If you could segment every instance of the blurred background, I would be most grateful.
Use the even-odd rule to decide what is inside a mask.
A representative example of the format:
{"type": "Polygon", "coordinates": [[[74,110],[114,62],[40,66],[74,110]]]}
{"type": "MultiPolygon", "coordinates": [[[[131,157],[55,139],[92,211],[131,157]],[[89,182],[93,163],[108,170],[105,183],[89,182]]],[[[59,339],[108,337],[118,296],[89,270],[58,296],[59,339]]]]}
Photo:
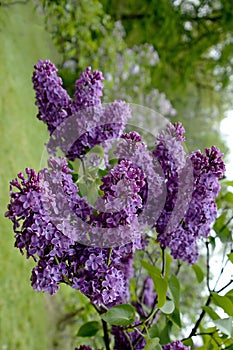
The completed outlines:
{"type": "MultiPolygon", "coordinates": [[[[115,99],[121,99],[153,109],[172,121],[181,121],[186,129],[187,146],[189,151],[216,145],[224,152],[228,165],[227,175],[233,177],[230,151],[232,143],[233,107],[232,103],[233,89],[233,0],[128,0],[56,0],[50,1],[42,0],[16,1],[6,0],[0,2],[0,148],[1,160],[0,177],[1,212],[0,249],[0,350],[39,350],[70,349],[75,343],[66,330],[66,324],[78,311],[67,301],[74,297],[63,288],[58,296],[50,297],[34,292],[30,286],[30,272],[33,264],[20,256],[19,252],[14,249],[14,239],[11,224],[4,217],[9,197],[9,181],[28,166],[39,170],[41,155],[48,136],[46,126],[37,120],[34,94],[31,81],[33,66],[40,59],[49,59],[55,63],[64,82],[64,86],[72,96],[74,89],[74,83],[82,71],[88,66],[102,71],[104,76],[104,102],[111,102],[115,99]]],[[[86,300],[79,296],[80,304],[83,308],[86,300]]]]}

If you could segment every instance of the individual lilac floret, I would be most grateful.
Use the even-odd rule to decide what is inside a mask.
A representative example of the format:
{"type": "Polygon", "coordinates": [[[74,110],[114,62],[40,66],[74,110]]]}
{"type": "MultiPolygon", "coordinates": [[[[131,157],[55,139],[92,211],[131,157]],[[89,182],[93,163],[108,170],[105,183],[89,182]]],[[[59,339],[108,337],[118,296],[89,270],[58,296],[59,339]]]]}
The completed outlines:
{"type": "Polygon", "coordinates": [[[175,341],[171,343],[163,346],[163,350],[190,350],[191,348],[190,346],[186,346],[181,342],[179,341],[175,341]]]}
{"type": "Polygon", "coordinates": [[[67,92],[62,86],[62,79],[57,76],[57,68],[48,60],[39,60],[36,66],[34,66],[35,70],[33,74],[32,80],[34,88],[36,92],[36,104],[39,110],[38,119],[43,121],[47,124],[50,134],[56,129],[58,125],[71,114],[71,107],[72,101],[67,92]]]}

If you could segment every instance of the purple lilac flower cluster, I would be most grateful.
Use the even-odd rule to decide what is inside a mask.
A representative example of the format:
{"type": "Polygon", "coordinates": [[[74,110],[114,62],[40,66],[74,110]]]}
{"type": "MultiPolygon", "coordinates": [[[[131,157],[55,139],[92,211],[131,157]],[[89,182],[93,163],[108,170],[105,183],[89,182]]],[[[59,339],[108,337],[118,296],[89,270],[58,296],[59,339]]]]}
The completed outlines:
{"type": "MultiPolygon", "coordinates": [[[[126,336],[125,333],[118,327],[113,326],[113,333],[115,337],[114,350],[128,350],[132,349],[132,345],[134,350],[141,350],[145,347],[146,343],[143,337],[141,336],[135,331],[132,333],[128,333],[126,336]]],[[[178,341],[174,341],[174,342],[162,346],[163,350],[191,350],[190,346],[185,346],[182,342],[178,341]]],[[[89,346],[83,345],[78,348],[75,348],[75,350],[92,350],[89,346]]]]}
{"type": "Polygon", "coordinates": [[[62,79],[57,76],[57,68],[48,60],[39,60],[36,66],[34,66],[35,70],[33,73],[33,79],[34,88],[36,92],[36,104],[39,111],[38,115],[38,119],[43,121],[47,124],[49,132],[52,133],[62,122],[65,119],[72,113],[72,101],[67,92],[62,86],[62,79]]]}
{"type": "Polygon", "coordinates": [[[198,240],[203,237],[207,237],[210,232],[211,223],[214,221],[217,215],[217,209],[215,201],[220,189],[219,180],[223,175],[225,170],[225,166],[222,157],[223,155],[215,145],[209,149],[205,149],[205,155],[199,151],[193,152],[188,157],[189,165],[189,175],[192,176],[192,187],[187,181],[187,172],[182,172],[185,168],[185,163],[182,156],[181,144],[184,140],[183,135],[184,130],[179,123],[175,123],[173,129],[169,126],[166,134],[162,132],[159,136],[157,146],[154,153],[161,165],[167,182],[167,196],[165,205],[161,215],[155,225],[158,235],[158,241],[163,248],[170,247],[172,256],[176,259],[181,259],[192,264],[198,259],[198,240]],[[190,198],[188,209],[180,219],[176,226],[169,224],[177,201],[181,178],[182,180],[182,191],[185,192],[191,189],[190,198]],[[173,150],[169,147],[172,143],[173,150]],[[192,174],[190,174],[190,169],[192,169],[192,174]],[[178,154],[181,154],[177,159],[178,154]]]}
{"type": "MultiPolygon", "coordinates": [[[[134,350],[141,350],[145,347],[146,343],[143,337],[141,336],[135,331],[132,333],[127,333],[127,335],[118,327],[114,326],[113,329],[113,333],[115,337],[114,350],[128,350],[132,349],[132,345],[134,350]]],[[[162,346],[163,350],[191,350],[190,346],[185,346],[182,342],[178,341],[174,341],[174,342],[162,346]]],[[[92,350],[89,346],[83,345],[78,348],[75,348],[75,350],[92,350]]]]}
{"type": "Polygon", "coordinates": [[[179,341],[175,341],[171,343],[163,346],[163,350],[189,350],[191,349],[189,345],[188,347],[183,344],[183,343],[179,341]]]}
{"type": "Polygon", "coordinates": [[[91,68],[87,67],[86,71],[81,74],[80,78],[76,81],[74,98],[73,101],[63,87],[61,78],[57,76],[57,68],[48,60],[39,60],[35,68],[32,79],[34,88],[36,92],[36,104],[39,110],[38,118],[46,123],[51,136],[47,146],[50,153],[55,153],[57,148],[61,149],[70,160],[83,157],[87,151],[98,144],[102,144],[110,140],[119,137],[123,130],[126,122],[130,115],[130,111],[126,103],[120,101],[116,101],[105,108],[101,105],[101,99],[103,86],[102,83],[103,77],[101,72],[97,71],[91,72],[91,68]]]}
{"type": "Polygon", "coordinates": [[[101,100],[103,85],[102,83],[103,79],[102,72],[98,71],[94,71],[92,75],[91,71],[91,67],[87,67],[86,71],[82,73],[81,74],[80,78],[76,81],[75,86],[74,102],[74,107],[77,111],[84,108],[85,107],[96,106],[101,104],[101,100]]]}
{"type": "MultiPolygon", "coordinates": [[[[49,159],[48,167],[37,173],[32,169],[26,169],[26,174],[20,173],[10,184],[10,194],[11,198],[6,215],[13,223],[15,234],[15,245],[27,258],[32,257],[37,264],[32,271],[31,284],[35,290],[54,294],[62,282],[84,293],[101,312],[112,306],[127,302],[129,298],[129,281],[133,274],[133,260],[135,249],[142,249],[141,231],[149,227],[156,228],[158,235],[157,239],[163,249],[167,247],[171,249],[171,253],[174,258],[194,263],[198,256],[197,241],[209,234],[211,225],[217,214],[215,199],[220,189],[219,180],[223,175],[225,168],[220,151],[215,147],[206,150],[204,155],[199,150],[186,157],[181,143],[185,141],[182,123],[168,124],[167,129],[158,135],[155,150],[149,151],[138,132],[123,133],[126,123],[131,114],[129,106],[120,100],[106,106],[101,104],[103,74],[98,71],[92,72],[89,66],[76,82],[73,100],[62,87],[62,80],[57,75],[57,69],[49,60],[37,62],[33,76],[33,82],[36,93],[36,104],[39,110],[38,118],[46,123],[51,136],[47,146],[49,153],[54,155],[49,159]],[[80,194],[78,184],[74,183],[66,158],[72,161],[79,157],[84,162],[86,154],[90,149],[101,144],[105,151],[105,175],[99,188],[100,195],[94,207],[80,194]],[[114,153],[118,159],[118,164],[111,168],[108,158],[108,150],[117,138],[119,142],[114,153]],[[54,157],[57,148],[62,150],[65,156],[58,158],[54,157]]],[[[128,349],[142,350],[145,345],[144,337],[136,331],[129,333],[118,327],[112,327],[112,333],[115,339],[114,349],[128,349]]],[[[143,305],[153,309],[157,296],[153,289],[153,281],[148,276],[144,281],[139,302],[136,307],[141,318],[147,318],[143,305]]],[[[179,340],[163,346],[163,350],[189,350],[179,340]]],[[[75,350],[92,350],[89,346],[83,345],[75,350]]]]}
{"type": "Polygon", "coordinates": [[[143,211],[139,218],[141,226],[151,227],[156,220],[159,216],[163,208],[165,200],[165,193],[164,178],[161,173],[159,164],[154,155],[153,152],[148,150],[146,144],[142,141],[142,137],[136,132],[134,131],[129,133],[125,133],[121,135],[121,139],[119,143],[115,152],[116,156],[120,159],[129,159],[135,164],[142,169],[145,176],[145,186],[141,188],[140,196],[142,197],[143,205],[143,211]]]}
{"type": "MultiPolygon", "coordinates": [[[[28,257],[33,257],[38,264],[33,270],[31,280],[33,288],[38,291],[42,290],[53,294],[57,291],[60,283],[66,283],[79,290],[90,298],[94,304],[109,306],[126,301],[129,296],[129,279],[132,275],[132,261],[135,248],[140,248],[140,241],[114,248],[112,250],[88,247],[76,242],[70,237],[63,234],[56,223],[56,218],[51,211],[51,206],[59,218],[62,202],[61,197],[55,196],[49,191],[45,197],[45,189],[48,182],[48,169],[43,170],[37,175],[33,169],[26,169],[27,178],[20,172],[19,177],[11,182],[11,199],[6,216],[13,221],[16,234],[15,246],[20,249],[22,253],[26,251],[28,257]]],[[[49,164],[52,170],[49,174],[53,180],[56,188],[62,185],[67,197],[70,207],[83,221],[92,220],[91,224],[97,224],[114,226],[114,220],[111,220],[111,213],[104,213],[97,215],[93,215],[90,207],[84,198],[79,197],[77,187],[73,182],[65,159],[51,159],[49,164]]],[[[138,169],[132,168],[129,163],[122,161],[110,174],[105,177],[104,190],[104,196],[109,199],[109,192],[116,189],[118,173],[122,179],[123,173],[130,175],[127,179],[129,187],[133,187],[137,199],[137,193],[144,184],[142,174],[138,169]],[[112,190],[108,179],[114,174],[116,178],[112,190]],[[127,164],[128,170],[124,169],[127,164]]],[[[127,206],[129,215],[134,215],[141,201],[134,198],[134,202],[127,206]]],[[[119,221],[127,220],[127,209],[121,215],[117,213],[119,221]]],[[[118,198],[112,193],[110,198],[118,198]]],[[[126,225],[123,232],[127,232],[126,225]]],[[[64,207],[63,212],[68,209],[64,207]]]]}
{"type": "MultiPolygon", "coordinates": [[[[154,149],[153,154],[161,166],[164,176],[166,182],[166,186],[167,194],[165,204],[161,214],[157,221],[155,226],[158,233],[159,233],[159,238],[165,232],[170,218],[173,212],[176,201],[179,188],[179,173],[183,167],[185,163],[185,155],[184,150],[181,143],[185,140],[183,136],[184,132],[184,128],[182,127],[181,123],[175,123],[174,125],[168,124],[166,132],[165,131],[161,131],[157,138],[157,142],[155,150],[154,149]]],[[[164,243],[160,240],[161,247],[164,243]]]]}
{"type": "Polygon", "coordinates": [[[39,111],[38,118],[46,123],[49,131],[51,133],[66,119],[72,114],[86,107],[100,105],[101,103],[100,97],[102,96],[102,90],[103,86],[101,82],[103,80],[102,73],[98,71],[91,72],[91,68],[87,67],[86,71],[81,74],[80,78],[76,81],[75,88],[74,100],[71,99],[67,92],[62,86],[62,79],[57,76],[57,68],[48,60],[39,60],[37,64],[34,66],[35,70],[32,79],[34,88],[36,92],[36,104],[39,111]]]}

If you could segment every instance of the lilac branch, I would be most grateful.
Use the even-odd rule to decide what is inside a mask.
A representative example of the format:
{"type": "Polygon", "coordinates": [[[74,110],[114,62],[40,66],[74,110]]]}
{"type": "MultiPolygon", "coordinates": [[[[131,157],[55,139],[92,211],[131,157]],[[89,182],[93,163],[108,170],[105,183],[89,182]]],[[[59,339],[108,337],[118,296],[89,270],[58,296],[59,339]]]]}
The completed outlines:
{"type": "Polygon", "coordinates": [[[209,292],[211,291],[210,286],[210,272],[209,257],[209,241],[206,241],[207,259],[206,257],[207,261],[207,287],[209,292]]]}
{"type": "Polygon", "coordinates": [[[108,329],[106,321],[105,322],[102,318],[102,324],[104,335],[104,341],[106,349],[106,350],[110,350],[110,341],[109,336],[108,329]]]}
{"type": "MultiPolygon", "coordinates": [[[[191,337],[196,335],[196,332],[200,324],[206,313],[205,309],[204,311],[203,309],[199,317],[190,333],[188,337],[187,338],[187,339],[191,338],[191,337]]],[[[209,306],[209,305],[211,301],[211,296],[212,298],[211,294],[210,294],[205,304],[205,306],[209,306]]]]}

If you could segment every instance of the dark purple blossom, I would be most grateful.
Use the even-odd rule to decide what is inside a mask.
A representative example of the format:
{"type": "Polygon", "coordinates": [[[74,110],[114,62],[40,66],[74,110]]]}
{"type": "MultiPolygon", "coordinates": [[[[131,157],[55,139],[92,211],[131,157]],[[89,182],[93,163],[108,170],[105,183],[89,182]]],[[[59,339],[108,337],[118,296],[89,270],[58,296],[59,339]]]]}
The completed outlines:
{"type": "Polygon", "coordinates": [[[57,68],[48,60],[39,60],[35,68],[32,79],[34,88],[36,92],[36,104],[39,110],[38,118],[46,123],[49,131],[52,136],[47,146],[49,153],[55,153],[57,148],[61,149],[70,160],[83,157],[87,151],[96,145],[112,141],[111,139],[116,139],[123,131],[127,120],[130,116],[130,111],[127,105],[121,101],[116,101],[105,108],[101,104],[102,89],[103,87],[102,83],[103,77],[101,72],[97,71],[91,72],[90,66],[81,74],[80,78],[76,81],[75,88],[74,100],[72,100],[66,91],[62,87],[62,82],[61,78],[57,76],[57,68]]]}
{"type": "Polygon", "coordinates": [[[75,84],[74,105],[73,105],[75,110],[77,111],[86,107],[95,106],[100,104],[101,102],[102,91],[103,87],[102,80],[104,79],[101,72],[99,71],[95,71],[91,74],[91,67],[87,67],[85,72],[81,74],[79,79],[77,80],[75,84]]]}
{"type": "MultiPolygon", "coordinates": [[[[84,246],[73,239],[72,232],[62,233],[64,229],[74,229],[77,235],[78,228],[64,223],[71,213],[80,218],[80,222],[92,224],[100,222],[102,226],[109,224],[111,228],[115,219],[107,223],[111,216],[115,217],[115,213],[107,212],[96,215],[92,214],[92,208],[85,200],[79,196],[77,187],[73,182],[67,163],[63,158],[54,159],[49,159],[49,169],[44,169],[38,174],[32,169],[26,169],[27,178],[20,172],[19,177],[11,182],[11,199],[6,216],[10,218],[14,224],[15,236],[15,246],[20,249],[22,253],[26,251],[27,257],[33,257],[38,265],[32,270],[31,282],[34,289],[54,294],[58,289],[60,283],[67,283],[89,297],[98,306],[104,305],[108,307],[127,301],[129,297],[129,278],[133,275],[132,263],[135,247],[140,248],[140,242],[130,243],[124,246],[115,248],[111,250],[84,246]],[[62,215],[62,225],[58,221],[62,215]],[[100,216],[104,221],[100,221],[100,216]]],[[[123,161],[115,167],[109,175],[105,177],[103,192],[106,203],[120,195],[117,183],[125,177],[132,195],[129,199],[129,203],[124,204],[126,209],[121,209],[118,214],[125,235],[130,223],[141,203],[138,193],[144,184],[142,171],[127,161],[123,161]]]]}
{"type": "Polygon", "coordinates": [[[72,101],[65,89],[62,88],[62,82],[61,78],[57,76],[57,68],[48,60],[39,60],[36,66],[34,66],[35,70],[32,79],[34,88],[36,92],[36,104],[38,108],[39,112],[37,117],[46,123],[48,127],[49,132],[52,133],[71,113],[71,109],[72,101]]]}
{"type": "Polygon", "coordinates": [[[143,336],[139,334],[136,330],[132,332],[128,332],[124,331],[118,327],[114,326],[112,328],[112,333],[114,336],[114,350],[131,350],[132,348],[135,350],[141,350],[145,348],[146,342],[143,336]]]}
{"type": "Polygon", "coordinates": [[[163,241],[163,234],[166,230],[168,224],[174,209],[178,193],[179,187],[179,174],[185,164],[185,155],[183,147],[181,143],[185,140],[183,136],[184,130],[180,123],[175,123],[174,125],[168,124],[166,131],[161,131],[157,138],[157,142],[155,150],[153,152],[154,157],[156,158],[160,165],[164,174],[164,179],[165,179],[167,195],[163,210],[157,221],[155,225],[156,229],[159,234],[159,241],[162,247],[166,247],[163,241]]]}
{"type": "Polygon", "coordinates": [[[161,215],[155,225],[158,232],[158,241],[162,247],[170,247],[172,256],[176,259],[182,259],[192,264],[198,259],[198,239],[209,236],[211,225],[217,216],[217,209],[215,201],[220,189],[219,180],[223,175],[225,168],[222,158],[223,154],[214,146],[209,149],[205,149],[205,155],[198,151],[192,152],[187,159],[187,163],[189,166],[189,176],[187,176],[187,167],[181,165],[185,163],[176,157],[180,154],[183,159],[183,153],[181,149],[180,141],[183,141],[183,130],[179,124],[177,127],[177,135],[173,132],[168,133],[168,137],[164,132],[159,137],[159,142],[154,153],[163,168],[166,180],[167,190],[167,196],[165,205],[161,215]],[[179,211],[176,206],[180,186],[183,193],[189,192],[189,199],[188,208],[179,222],[174,225],[174,221],[172,221],[172,215],[176,215],[179,211]],[[168,146],[173,143],[173,151],[168,146]],[[192,175],[190,172],[190,165],[192,168],[192,175]],[[169,135],[173,137],[172,142],[169,135]]]}
{"type": "Polygon", "coordinates": [[[163,350],[189,350],[191,349],[189,345],[188,347],[183,344],[183,343],[179,341],[175,341],[171,343],[163,346],[163,350]]]}

